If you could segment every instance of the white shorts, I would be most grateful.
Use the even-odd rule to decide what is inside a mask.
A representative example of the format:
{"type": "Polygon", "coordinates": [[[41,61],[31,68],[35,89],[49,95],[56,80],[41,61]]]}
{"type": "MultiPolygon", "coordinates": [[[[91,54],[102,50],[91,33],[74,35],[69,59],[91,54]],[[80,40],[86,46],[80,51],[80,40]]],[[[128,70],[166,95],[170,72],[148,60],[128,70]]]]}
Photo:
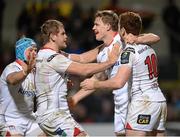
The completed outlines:
{"type": "Polygon", "coordinates": [[[73,137],[71,136],[76,136],[80,133],[85,131],[84,130],[73,118],[70,114],[65,112],[66,111],[58,111],[60,112],[55,112],[51,113],[47,119],[41,123],[39,123],[39,125],[41,128],[47,135],[52,136],[58,136],[56,137],[62,136],[66,136],[73,137]]]}
{"type": "Polygon", "coordinates": [[[43,133],[43,132],[36,121],[33,119],[23,118],[25,119],[21,118],[21,120],[17,119],[16,121],[16,119],[9,121],[6,122],[6,125],[5,130],[9,132],[11,134],[20,134],[24,136],[37,136],[43,133]]]}
{"type": "Polygon", "coordinates": [[[125,123],[127,115],[128,105],[129,100],[128,96],[128,92],[124,92],[124,93],[118,95],[114,95],[114,102],[115,106],[114,111],[115,111],[114,116],[114,132],[117,133],[125,133],[125,123]]]}
{"type": "Polygon", "coordinates": [[[165,130],[165,126],[167,114],[167,106],[165,101],[161,102],[140,101],[139,101],[131,101],[131,103],[129,103],[128,110],[127,121],[126,125],[126,129],[135,130],[145,131],[149,131],[158,130],[163,131],[165,130]]]}

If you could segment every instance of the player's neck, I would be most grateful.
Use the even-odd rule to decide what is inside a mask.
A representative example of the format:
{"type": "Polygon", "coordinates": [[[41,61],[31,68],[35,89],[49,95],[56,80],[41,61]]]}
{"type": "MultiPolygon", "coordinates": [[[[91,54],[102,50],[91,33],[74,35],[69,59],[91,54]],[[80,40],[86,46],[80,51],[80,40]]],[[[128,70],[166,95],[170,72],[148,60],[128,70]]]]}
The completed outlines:
{"type": "Polygon", "coordinates": [[[119,33],[117,32],[113,32],[115,31],[111,32],[106,36],[106,38],[104,40],[104,44],[107,46],[111,45],[112,41],[113,43],[114,37],[119,33]]]}
{"type": "Polygon", "coordinates": [[[42,49],[50,49],[54,51],[59,52],[59,48],[54,44],[52,43],[48,43],[44,45],[42,49]]]}

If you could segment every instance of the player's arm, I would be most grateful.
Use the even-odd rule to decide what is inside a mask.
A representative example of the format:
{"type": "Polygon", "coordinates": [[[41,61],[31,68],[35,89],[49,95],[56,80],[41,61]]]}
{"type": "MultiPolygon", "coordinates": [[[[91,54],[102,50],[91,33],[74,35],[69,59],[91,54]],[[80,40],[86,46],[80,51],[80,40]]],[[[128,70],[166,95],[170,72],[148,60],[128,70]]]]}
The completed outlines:
{"type": "Polygon", "coordinates": [[[132,35],[134,34],[129,33],[125,38],[125,42],[127,43],[134,44],[134,43],[139,44],[146,44],[151,45],[156,43],[160,41],[160,37],[159,36],[152,33],[147,33],[141,34],[138,36],[132,35]]]}
{"type": "Polygon", "coordinates": [[[68,98],[68,103],[69,107],[73,107],[77,105],[77,103],[83,99],[88,96],[96,90],[90,90],[80,89],[77,93],[72,96],[68,98]]]}
{"type": "Polygon", "coordinates": [[[81,87],[86,90],[95,90],[100,89],[113,90],[118,89],[123,87],[128,80],[131,75],[131,68],[127,65],[122,65],[119,69],[117,74],[115,76],[110,79],[103,81],[99,81],[92,79],[86,79],[85,81],[81,82],[81,87]]]}
{"type": "Polygon", "coordinates": [[[15,85],[23,81],[26,77],[31,71],[34,67],[35,65],[35,61],[36,63],[35,59],[36,57],[34,52],[30,52],[29,57],[29,61],[26,63],[20,60],[18,61],[20,62],[23,69],[23,70],[17,72],[13,72],[8,75],[6,79],[7,81],[7,83],[14,85],[15,85]]]}
{"type": "Polygon", "coordinates": [[[118,58],[120,53],[120,49],[119,45],[114,45],[114,46],[111,52],[108,53],[108,60],[106,62],[100,63],[91,63],[83,64],[75,62],[72,62],[67,69],[66,72],[69,72],[67,73],[83,76],[90,76],[94,74],[105,70],[110,67],[115,63],[118,58]]]}
{"type": "MultiPolygon", "coordinates": [[[[94,90],[89,90],[81,89],[72,96],[68,98],[68,101],[69,107],[73,107],[80,101],[94,92],[96,91],[94,90]]],[[[98,80],[103,80],[107,79],[107,77],[104,72],[99,72],[101,73],[98,73],[92,76],[91,79],[98,80]]]]}
{"type": "Polygon", "coordinates": [[[156,43],[160,41],[160,37],[159,36],[152,33],[148,33],[146,34],[140,34],[137,39],[137,43],[146,44],[151,45],[156,43]]]}
{"type": "Polygon", "coordinates": [[[100,49],[102,48],[103,44],[100,45],[93,49],[84,53],[80,54],[71,54],[65,53],[61,51],[62,54],[69,58],[73,61],[83,63],[87,63],[94,62],[95,61],[100,49]]]}
{"type": "Polygon", "coordinates": [[[7,77],[7,79],[6,77],[7,83],[8,83],[12,85],[15,85],[23,81],[26,77],[27,76],[25,72],[22,70],[22,71],[10,73],[7,77]]]}
{"type": "Polygon", "coordinates": [[[117,74],[113,77],[112,78],[105,81],[99,81],[92,79],[88,79],[82,82],[81,82],[80,86],[84,89],[89,90],[95,90],[100,89],[113,90],[118,89],[123,87],[130,77],[132,72],[132,68],[133,62],[135,58],[135,52],[133,48],[127,48],[122,52],[121,57],[121,67],[119,67],[117,74]]]}

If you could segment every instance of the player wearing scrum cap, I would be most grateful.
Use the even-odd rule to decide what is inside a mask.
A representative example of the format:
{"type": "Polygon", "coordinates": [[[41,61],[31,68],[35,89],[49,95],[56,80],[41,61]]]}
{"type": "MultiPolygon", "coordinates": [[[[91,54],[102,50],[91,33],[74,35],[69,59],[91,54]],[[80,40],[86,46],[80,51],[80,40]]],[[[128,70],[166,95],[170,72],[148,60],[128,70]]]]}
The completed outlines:
{"type": "Polygon", "coordinates": [[[15,48],[16,54],[16,60],[8,65],[6,67],[2,73],[1,77],[0,78],[0,107],[1,105],[0,114],[0,123],[5,123],[4,125],[3,132],[1,132],[2,136],[32,136],[43,135],[43,132],[35,121],[35,117],[33,112],[34,108],[34,98],[36,94],[36,92],[34,84],[34,76],[33,71],[34,73],[35,60],[37,51],[36,44],[32,39],[23,37],[16,42],[15,48]]]}

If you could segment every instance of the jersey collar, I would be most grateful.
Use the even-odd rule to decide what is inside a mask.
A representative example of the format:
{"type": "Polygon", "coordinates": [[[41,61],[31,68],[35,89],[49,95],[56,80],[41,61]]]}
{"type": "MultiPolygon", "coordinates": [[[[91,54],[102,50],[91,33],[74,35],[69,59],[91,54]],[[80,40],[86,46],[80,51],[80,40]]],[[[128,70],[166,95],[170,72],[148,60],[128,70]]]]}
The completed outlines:
{"type": "Polygon", "coordinates": [[[113,38],[110,43],[110,44],[107,45],[106,47],[107,47],[111,45],[114,39],[118,33],[119,32],[115,32],[113,36],[113,38]]]}

